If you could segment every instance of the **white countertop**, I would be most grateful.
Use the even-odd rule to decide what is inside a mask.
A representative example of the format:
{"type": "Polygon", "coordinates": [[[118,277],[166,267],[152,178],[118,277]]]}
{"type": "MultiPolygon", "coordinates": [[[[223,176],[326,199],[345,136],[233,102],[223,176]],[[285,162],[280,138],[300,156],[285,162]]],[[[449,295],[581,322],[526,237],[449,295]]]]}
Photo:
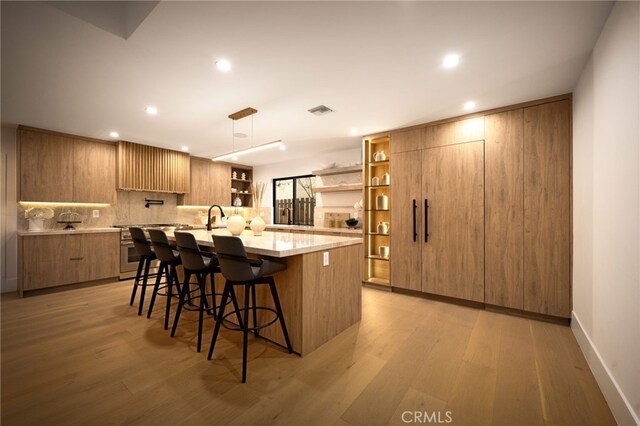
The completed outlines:
{"type": "MultiPolygon", "coordinates": [[[[298,233],[288,233],[264,231],[262,236],[254,236],[252,230],[244,230],[240,236],[245,246],[247,253],[276,257],[286,257],[358,244],[363,242],[361,237],[338,236],[298,233]]],[[[231,235],[227,229],[215,229],[211,231],[201,230],[193,230],[179,231],[192,233],[196,238],[199,245],[213,247],[212,235],[231,235]]],[[[172,240],[173,236],[173,232],[167,232],[167,234],[172,240]]]]}
{"type": "Polygon", "coordinates": [[[333,227],[326,227],[303,225],[296,225],[274,224],[267,224],[267,229],[298,230],[314,231],[327,232],[334,232],[347,233],[357,235],[362,235],[362,229],[337,228],[333,227]]]}
{"type": "Polygon", "coordinates": [[[34,231],[22,230],[18,231],[18,236],[36,236],[70,234],[97,233],[120,233],[120,229],[116,228],[109,227],[105,228],[89,228],[69,230],[59,229],[51,229],[39,231],[34,231]]]}

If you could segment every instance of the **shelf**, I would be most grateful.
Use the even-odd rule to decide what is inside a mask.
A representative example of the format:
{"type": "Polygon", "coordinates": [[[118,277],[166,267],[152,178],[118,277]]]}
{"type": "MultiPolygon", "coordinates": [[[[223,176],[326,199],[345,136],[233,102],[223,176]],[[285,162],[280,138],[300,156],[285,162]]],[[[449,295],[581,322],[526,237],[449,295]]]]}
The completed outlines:
{"type": "Polygon", "coordinates": [[[252,193],[248,193],[236,192],[231,192],[231,194],[240,195],[252,195],[252,193]]]}
{"type": "Polygon", "coordinates": [[[390,235],[390,233],[385,233],[369,232],[365,234],[367,235],[374,236],[385,236],[389,237],[390,235]]]}
{"type": "Polygon", "coordinates": [[[252,181],[248,179],[241,179],[233,178],[230,180],[234,181],[241,182],[251,183],[252,181]]]}
{"type": "Polygon", "coordinates": [[[389,188],[391,186],[389,185],[369,185],[365,187],[371,189],[385,188],[389,188]]]}
{"type": "Polygon", "coordinates": [[[349,184],[337,185],[323,186],[314,188],[314,192],[339,192],[358,191],[362,191],[362,183],[358,183],[354,184],[349,184]]]}
{"type": "Polygon", "coordinates": [[[369,212],[388,212],[391,210],[387,209],[367,209],[364,211],[369,212]]]}
{"type": "Polygon", "coordinates": [[[367,140],[369,144],[376,145],[374,144],[387,143],[390,141],[390,136],[381,136],[379,137],[367,140]]]}
{"type": "Polygon", "coordinates": [[[389,160],[386,160],[382,161],[375,161],[367,163],[368,166],[378,166],[387,165],[389,164],[389,160]]]}
{"type": "Polygon", "coordinates": [[[390,283],[388,279],[379,278],[373,277],[371,277],[364,281],[365,283],[381,285],[388,286],[390,285],[390,283]]]}
{"type": "Polygon", "coordinates": [[[317,176],[330,175],[334,175],[351,173],[362,172],[362,165],[354,165],[356,166],[339,167],[335,168],[327,169],[312,171],[312,174],[317,176]]]}
{"type": "Polygon", "coordinates": [[[389,261],[389,257],[384,257],[377,255],[368,255],[364,257],[368,258],[366,259],[371,259],[385,261],[389,261]]]}

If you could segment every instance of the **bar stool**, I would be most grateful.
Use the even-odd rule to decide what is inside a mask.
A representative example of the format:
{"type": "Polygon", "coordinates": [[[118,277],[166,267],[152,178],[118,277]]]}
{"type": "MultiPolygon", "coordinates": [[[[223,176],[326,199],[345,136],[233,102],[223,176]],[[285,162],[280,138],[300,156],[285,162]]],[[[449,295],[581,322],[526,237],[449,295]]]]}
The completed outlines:
{"type": "Polygon", "coordinates": [[[214,244],[221,271],[226,280],[225,286],[208,354],[208,360],[212,358],[219,331],[221,325],[230,330],[243,332],[242,383],[246,382],[247,349],[248,334],[251,330],[258,337],[258,330],[266,327],[279,320],[289,353],[293,353],[274,279],[272,275],[288,268],[285,264],[264,260],[249,259],[241,239],[237,237],[213,235],[214,244]],[[223,320],[234,312],[224,314],[226,303],[228,297],[236,298],[232,287],[236,285],[244,286],[244,305],[240,310],[244,312],[244,318],[239,321],[239,327],[229,327],[223,324],[223,320]],[[256,307],[255,284],[268,284],[276,310],[268,307],[256,307]],[[276,314],[276,318],[268,323],[260,325],[257,322],[257,310],[271,311],[276,314]],[[249,311],[253,312],[253,327],[249,327],[249,311]],[[249,306],[249,296],[250,292],[253,306],[249,306]]]}
{"type": "Polygon", "coordinates": [[[148,278],[157,276],[154,274],[149,273],[152,261],[156,260],[156,255],[152,249],[150,243],[146,238],[145,234],[142,228],[136,227],[130,227],[129,229],[134,245],[136,252],[140,257],[136,275],[134,281],[130,302],[130,306],[133,305],[138,287],[141,286],[141,292],[138,310],[138,315],[141,316],[142,314],[146,288],[148,284],[148,278]]]}
{"type": "MultiPolygon", "coordinates": [[[[193,234],[184,232],[174,232],[176,242],[185,273],[185,277],[180,294],[179,302],[175,316],[171,334],[172,338],[175,334],[179,321],[180,315],[185,303],[185,299],[189,293],[191,276],[195,275],[197,279],[199,291],[199,313],[197,347],[197,352],[201,352],[201,347],[203,320],[205,311],[212,314],[216,317],[216,295],[222,296],[222,293],[215,293],[215,284],[214,274],[220,272],[217,258],[212,254],[201,251],[193,234]],[[206,278],[209,274],[211,278],[212,291],[208,295],[206,292],[206,278]],[[213,303],[213,307],[208,307],[207,296],[212,296],[213,303]]],[[[231,300],[237,310],[237,302],[234,293],[231,298],[231,300]]]]}
{"type": "Polygon", "coordinates": [[[171,298],[179,296],[180,292],[180,286],[177,274],[176,267],[182,263],[178,251],[172,249],[170,245],[165,232],[157,229],[148,229],[153,250],[160,263],[147,316],[147,318],[150,318],[154,307],[155,301],[157,295],[166,296],[166,301],[164,325],[164,329],[167,330],[169,322],[171,303],[171,298]],[[161,285],[162,275],[166,275],[166,285],[161,285]],[[177,292],[173,294],[173,287],[175,283],[177,292]],[[166,293],[160,293],[160,289],[166,289],[166,293]]]}

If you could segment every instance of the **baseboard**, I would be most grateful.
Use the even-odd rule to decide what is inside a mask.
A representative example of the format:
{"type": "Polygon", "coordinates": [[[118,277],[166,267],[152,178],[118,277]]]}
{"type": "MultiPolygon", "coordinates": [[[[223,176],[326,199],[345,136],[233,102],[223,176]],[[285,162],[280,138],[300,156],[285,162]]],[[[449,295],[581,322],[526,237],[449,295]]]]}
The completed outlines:
{"type": "Polygon", "coordinates": [[[618,384],[600,355],[598,350],[584,330],[580,321],[576,313],[572,311],[572,315],[571,328],[575,337],[608,404],[616,420],[619,425],[640,425],[640,421],[634,412],[631,405],[621,390],[618,384]]]}
{"type": "Polygon", "coordinates": [[[18,280],[17,278],[14,278],[10,279],[6,279],[4,283],[3,284],[1,291],[3,293],[16,292],[18,287],[18,280]]]}

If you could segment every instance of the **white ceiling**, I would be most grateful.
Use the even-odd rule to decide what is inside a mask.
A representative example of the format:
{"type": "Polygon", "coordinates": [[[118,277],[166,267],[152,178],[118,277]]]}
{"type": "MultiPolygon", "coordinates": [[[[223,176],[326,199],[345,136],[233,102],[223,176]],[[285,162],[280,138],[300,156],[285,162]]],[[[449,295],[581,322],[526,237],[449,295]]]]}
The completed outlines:
{"type": "MultiPolygon", "coordinates": [[[[313,153],[359,146],[360,138],[348,135],[351,128],[358,128],[361,135],[463,114],[463,102],[473,99],[481,110],[572,91],[611,8],[609,2],[160,2],[126,40],[44,2],[2,2],[2,123],[28,125],[104,139],[115,129],[123,139],[175,149],[187,144],[194,155],[211,156],[231,150],[231,120],[226,116],[251,105],[260,111],[254,117],[254,144],[281,139],[287,144],[287,152],[270,152],[241,158],[241,162],[256,165],[303,157],[313,153]],[[459,68],[447,71],[439,65],[443,56],[452,51],[462,55],[459,68]],[[337,112],[320,118],[306,110],[324,103],[337,112]],[[223,75],[213,64],[220,57],[232,61],[232,71],[223,75]],[[153,118],[143,111],[147,105],[155,105],[160,113],[153,118]]],[[[247,146],[247,139],[235,142],[237,147],[247,146]]]]}

